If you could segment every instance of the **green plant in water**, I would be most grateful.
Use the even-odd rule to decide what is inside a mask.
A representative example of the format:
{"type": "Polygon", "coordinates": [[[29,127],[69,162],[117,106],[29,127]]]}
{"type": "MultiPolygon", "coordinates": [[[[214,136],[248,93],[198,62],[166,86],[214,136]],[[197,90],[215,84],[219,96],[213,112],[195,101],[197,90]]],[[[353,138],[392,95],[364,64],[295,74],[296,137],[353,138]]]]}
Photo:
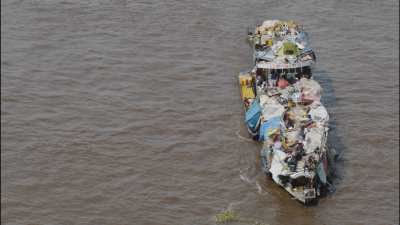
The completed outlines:
{"type": "Polygon", "coordinates": [[[223,212],[216,215],[215,218],[217,223],[226,223],[240,220],[238,214],[230,210],[227,210],[223,212]]]}
{"type": "Polygon", "coordinates": [[[227,209],[221,213],[215,215],[215,217],[216,223],[220,223],[219,224],[223,223],[223,224],[231,222],[236,222],[238,221],[243,222],[250,225],[270,225],[265,223],[259,222],[256,220],[245,218],[239,218],[239,216],[237,212],[235,212],[232,210],[227,209]]]}
{"type": "Polygon", "coordinates": [[[259,221],[255,221],[254,225],[267,225],[269,224],[258,222],[259,221]]]}

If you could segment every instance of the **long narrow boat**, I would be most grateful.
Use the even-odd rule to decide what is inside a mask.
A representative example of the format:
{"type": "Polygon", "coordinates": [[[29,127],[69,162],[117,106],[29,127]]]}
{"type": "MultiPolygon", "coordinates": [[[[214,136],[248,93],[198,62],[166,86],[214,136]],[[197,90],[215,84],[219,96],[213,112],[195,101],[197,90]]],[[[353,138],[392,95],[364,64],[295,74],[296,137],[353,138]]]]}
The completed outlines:
{"type": "Polygon", "coordinates": [[[327,180],[328,168],[328,158],[327,143],[329,115],[326,109],[321,102],[322,87],[312,78],[312,68],[316,61],[315,54],[309,45],[308,36],[300,25],[292,21],[267,20],[255,29],[254,33],[249,32],[248,37],[254,51],[254,67],[247,72],[239,74],[239,80],[241,95],[245,110],[245,122],[248,130],[253,139],[264,143],[261,152],[261,163],[263,171],[276,183],[281,186],[299,201],[305,204],[315,203],[319,197],[326,189],[329,184],[327,180]]]}

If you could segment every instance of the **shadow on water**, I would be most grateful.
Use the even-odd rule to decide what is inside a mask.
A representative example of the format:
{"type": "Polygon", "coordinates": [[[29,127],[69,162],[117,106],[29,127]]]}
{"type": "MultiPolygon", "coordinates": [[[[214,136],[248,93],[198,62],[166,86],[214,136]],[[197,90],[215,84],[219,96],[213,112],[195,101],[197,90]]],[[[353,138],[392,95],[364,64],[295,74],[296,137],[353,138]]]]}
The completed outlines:
{"type": "Polygon", "coordinates": [[[324,92],[321,100],[324,105],[327,109],[329,113],[330,117],[329,128],[330,128],[328,138],[328,148],[336,153],[333,162],[331,162],[331,169],[329,178],[330,182],[336,186],[339,185],[344,178],[344,166],[343,154],[345,153],[346,147],[342,140],[342,136],[339,134],[340,130],[338,129],[335,114],[333,110],[337,106],[337,101],[335,91],[330,76],[333,76],[329,72],[322,70],[316,70],[312,73],[314,74],[314,79],[319,82],[324,92]]]}

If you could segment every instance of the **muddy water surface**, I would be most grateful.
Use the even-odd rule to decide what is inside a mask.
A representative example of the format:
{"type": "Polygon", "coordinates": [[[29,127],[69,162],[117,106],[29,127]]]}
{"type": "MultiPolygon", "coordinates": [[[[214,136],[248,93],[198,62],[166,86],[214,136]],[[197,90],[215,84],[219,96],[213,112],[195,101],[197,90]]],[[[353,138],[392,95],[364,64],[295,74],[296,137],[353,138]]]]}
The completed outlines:
{"type": "Polygon", "coordinates": [[[271,225],[298,224],[310,225],[363,224],[398,224],[399,195],[398,110],[398,14],[399,2],[394,0],[374,1],[311,0],[301,1],[255,0],[188,1],[64,0],[10,0],[1,2],[1,196],[1,224],[121,224],[186,224],[214,224],[213,216],[225,208],[232,208],[247,220],[236,224],[251,224],[248,220],[257,220],[271,225]],[[251,51],[245,40],[247,27],[255,22],[272,18],[297,20],[304,24],[311,38],[319,60],[313,74],[325,90],[324,102],[332,119],[330,145],[342,153],[336,181],[336,193],[320,201],[318,207],[305,207],[290,198],[288,194],[266,179],[260,169],[258,155],[261,145],[247,140],[236,77],[239,71],[251,65],[251,51]]]}

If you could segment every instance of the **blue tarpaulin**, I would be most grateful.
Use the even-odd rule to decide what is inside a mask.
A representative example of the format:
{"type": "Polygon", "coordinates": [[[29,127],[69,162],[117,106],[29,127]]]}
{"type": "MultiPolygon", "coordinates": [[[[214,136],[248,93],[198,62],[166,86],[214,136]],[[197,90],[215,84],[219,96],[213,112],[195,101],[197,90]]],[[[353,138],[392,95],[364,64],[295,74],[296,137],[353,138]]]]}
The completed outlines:
{"type": "Polygon", "coordinates": [[[261,107],[256,99],[251,105],[246,113],[245,117],[245,121],[250,129],[253,131],[255,131],[259,119],[261,115],[261,107]]]}
{"type": "Polygon", "coordinates": [[[259,141],[261,141],[266,140],[269,134],[275,130],[281,128],[281,120],[280,116],[275,116],[277,117],[273,117],[268,120],[261,125],[260,130],[259,141]]]}
{"type": "Polygon", "coordinates": [[[325,170],[324,172],[324,167],[322,162],[320,163],[319,164],[317,168],[317,173],[320,180],[323,184],[326,184],[327,180],[325,170]]]}

